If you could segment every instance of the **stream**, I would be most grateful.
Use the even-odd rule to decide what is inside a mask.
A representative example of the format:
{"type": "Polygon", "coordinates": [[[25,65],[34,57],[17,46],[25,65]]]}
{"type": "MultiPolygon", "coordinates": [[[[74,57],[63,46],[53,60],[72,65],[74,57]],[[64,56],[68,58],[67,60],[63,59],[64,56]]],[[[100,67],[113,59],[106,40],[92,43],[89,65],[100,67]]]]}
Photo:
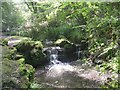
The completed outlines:
{"type": "MultiPolygon", "coordinates": [[[[78,60],[74,61],[74,60],[72,61],[64,62],[62,62],[66,60],[67,61],[66,58],[64,58],[64,54],[63,56],[59,54],[59,51],[63,51],[63,49],[59,47],[54,46],[52,47],[44,48],[45,51],[47,51],[47,56],[50,62],[49,63],[49,64],[44,67],[37,68],[35,74],[35,79],[34,77],[35,83],[36,83],[40,85],[40,88],[98,88],[102,85],[104,85],[108,77],[110,77],[114,74],[104,73],[101,74],[99,70],[98,72],[95,67],[91,66],[91,64],[89,63],[87,64],[82,62],[82,60],[80,60],[80,56],[79,52],[80,52],[78,49],[78,60]],[[62,59],[66,59],[64,60],[60,60],[62,59]]],[[[11,46],[12,46],[17,43],[21,41],[22,40],[17,39],[11,40],[9,40],[8,45],[11,46]]],[[[113,76],[118,76],[116,75],[115,75],[113,76]]]]}
{"type": "MultiPolygon", "coordinates": [[[[79,58],[77,61],[67,62],[63,62],[59,60],[59,56],[58,51],[62,49],[59,47],[51,47],[47,50],[48,54],[48,55],[50,62],[48,65],[43,68],[38,68],[36,71],[35,75],[35,79],[36,83],[40,84],[42,88],[52,88],[50,87],[59,88],[98,88],[102,85],[103,85],[107,78],[108,77],[111,75],[107,74],[100,74],[100,72],[99,72],[94,68],[89,65],[82,63],[82,62],[79,58]]],[[[78,57],[80,57],[79,54],[78,57]]]]}

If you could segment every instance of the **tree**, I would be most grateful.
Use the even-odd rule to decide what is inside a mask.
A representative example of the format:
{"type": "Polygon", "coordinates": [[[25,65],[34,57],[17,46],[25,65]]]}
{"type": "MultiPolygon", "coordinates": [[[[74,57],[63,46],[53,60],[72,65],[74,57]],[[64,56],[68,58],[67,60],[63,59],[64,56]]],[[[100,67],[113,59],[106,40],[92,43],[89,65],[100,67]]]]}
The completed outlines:
{"type": "Polygon", "coordinates": [[[20,28],[22,23],[23,23],[24,20],[21,14],[17,9],[12,2],[2,2],[2,30],[3,32],[8,31],[14,30],[20,28]]]}

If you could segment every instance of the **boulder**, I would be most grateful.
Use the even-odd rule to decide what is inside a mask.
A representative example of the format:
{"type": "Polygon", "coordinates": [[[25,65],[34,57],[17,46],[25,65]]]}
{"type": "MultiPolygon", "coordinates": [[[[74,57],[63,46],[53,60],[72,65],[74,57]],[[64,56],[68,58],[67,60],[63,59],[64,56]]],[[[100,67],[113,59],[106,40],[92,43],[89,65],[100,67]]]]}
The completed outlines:
{"type": "Polygon", "coordinates": [[[8,45],[8,39],[4,38],[0,38],[0,45],[4,46],[7,45],[8,45]]]}
{"type": "Polygon", "coordinates": [[[76,55],[75,56],[76,49],[76,45],[72,43],[66,39],[58,39],[55,43],[55,45],[59,46],[63,48],[64,48],[65,54],[66,56],[70,58],[70,59],[74,57],[75,59],[76,55]]]}
{"type": "Polygon", "coordinates": [[[42,52],[43,46],[41,42],[39,41],[26,40],[24,41],[23,41],[17,44],[16,46],[17,52],[21,53],[24,57],[25,59],[25,63],[29,64],[36,68],[37,67],[38,67],[47,63],[49,61],[46,59],[46,55],[42,52]]]}
{"type": "Polygon", "coordinates": [[[33,82],[33,78],[35,69],[30,65],[26,64],[24,64],[24,59],[23,59],[16,61],[10,60],[6,58],[3,58],[2,67],[2,87],[3,89],[8,88],[10,88],[12,90],[16,90],[22,88],[29,88],[30,84],[33,82]],[[28,71],[24,74],[21,73],[25,70],[28,71]],[[20,69],[23,68],[25,69],[20,69]]]}

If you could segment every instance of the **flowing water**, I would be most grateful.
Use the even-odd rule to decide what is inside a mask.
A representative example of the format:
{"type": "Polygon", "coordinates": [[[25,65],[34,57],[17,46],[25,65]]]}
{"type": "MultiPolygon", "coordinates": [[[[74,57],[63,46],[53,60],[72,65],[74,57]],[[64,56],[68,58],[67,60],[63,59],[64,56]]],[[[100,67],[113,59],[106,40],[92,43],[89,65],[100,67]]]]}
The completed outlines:
{"type": "Polygon", "coordinates": [[[64,63],[60,61],[58,57],[59,57],[59,50],[62,48],[56,47],[51,47],[48,51],[49,52],[48,54],[50,61],[49,65],[44,68],[43,68],[36,70],[35,77],[35,79],[36,83],[40,84],[42,88],[54,87],[57,88],[96,88],[94,87],[98,88],[101,84],[103,84],[106,79],[109,75],[100,75],[98,71],[97,71],[93,68],[92,68],[88,65],[86,65],[82,64],[80,60],[71,62],[64,63]]]}
{"type": "Polygon", "coordinates": [[[58,55],[59,57],[58,52],[58,50],[56,50],[61,48],[56,47],[52,47],[49,53],[50,65],[49,63],[48,67],[46,67],[48,70],[46,74],[46,77],[52,77],[50,78],[55,77],[62,76],[63,73],[67,71],[73,71],[73,67],[67,63],[62,63],[62,62],[58,60],[58,55]]]}
{"type": "Polygon", "coordinates": [[[76,53],[77,53],[77,56],[79,60],[80,58],[80,53],[81,55],[80,47],[78,47],[78,49],[76,53]]]}
{"type": "MultiPolygon", "coordinates": [[[[49,65],[48,65],[43,68],[39,68],[36,70],[35,77],[35,82],[39,84],[40,84],[40,88],[52,88],[50,87],[59,88],[97,88],[105,83],[105,82],[107,78],[112,76],[111,74],[102,74],[94,68],[89,65],[91,64],[83,64],[81,60],[74,61],[65,63],[60,60],[59,59],[59,51],[63,51],[64,50],[59,47],[49,47],[51,48],[47,50],[47,53],[50,61],[49,65]]],[[[19,40],[13,41],[15,40],[12,40],[7,43],[11,46],[15,43],[20,42],[19,40]]],[[[79,47],[78,50],[76,52],[79,60],[81,56],[81,52],[79,47]]],[[[114,74],[112,75],[114,76],[118,77],[118,75],[114,74]]]]}

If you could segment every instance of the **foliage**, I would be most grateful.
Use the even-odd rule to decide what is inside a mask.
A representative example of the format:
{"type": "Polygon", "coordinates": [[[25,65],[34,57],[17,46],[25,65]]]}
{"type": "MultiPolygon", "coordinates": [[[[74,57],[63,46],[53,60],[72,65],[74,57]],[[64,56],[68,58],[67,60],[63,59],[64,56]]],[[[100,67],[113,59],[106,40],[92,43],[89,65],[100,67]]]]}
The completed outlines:
{"type": "Polygon", "coordinates": [[[2,30],[3,32],[8,31],[16,30],[16,29],[20,28],[23,22],[24,21],[22,16],[21,15],[21,14],[13,4],[14,3],[8,2],[2,2],[2,30]]]}
{"type": "MultiPolygon", "coordinates": [[[[27,33],[29,37],[30,37],[35,40],[40,40],[45,41],[46,39],[56,41],[55,44],[66,49],[66,53],[70,54],[76,51],[76,44],[80,46],[81,50],[87,52],[87,56],[88,57],[84,56],[85,60],[87,60],[86,62],[90,62],[88,60],[91,60],[93,64],[94,65],[98,66],[101,72],[103,72],[107,71],[111,73],[119,73],[119,69],[120,69],[118,65],[120,62],[119,63],[120,49],[119,51],[120,45],[120,14],[120,3],[118,2],[67,2],[47,3],[29,2],[25,2],[25,3],[31,12],[31,16],[29,19],[29,23],[30,21],[31,25],[28,30],[26,28],[26,33],[22,32],[25,34],[27,33]],[[96,63],[96,59],[101,61],[101,63],[96,63]]],[[[18,44],[16,48],[25,58],[25,62],[34,65],[32,66],[37,66],[42,65],[45,60],[45,56],[42,52],[43,47],[40,42],[36,44],[35,45],[36,41],[30,41],[25,41],[18,44]]],[[[10,17],[13,17],[20,16],[13,13],[9,15],[8,13],[15,9],[14,7],[7,3],[3,3],[2,5],[3,15],[4,13],[3,20],[3,27],[5,31],[8,28],[14,29],[11,27],[18,27],[22,21],[21,20],[23,19],[19,18],[15,19],[10,17]],[[6,23],[6,19],[10,22],[6,23]],[[12,19],[12,23],[10,23],[11,21],[12,19]],[[16,24],[13,22],[17,22],[16,24]]],[[[117,87],[117,81],[112,78],[112,80],[108,83],[107,83],[111,88],[117,87]]]]}
{"type": "Polygon", "coordinates": [[[42,51],[43,46],[41,42],[39,41],[34,41],[30,40],[26,41],[28,40],[23,40],[23,41],[16,45],[17,51],[22,54],[25,58],[25,62],[34,66],[35,67],[37,67],[46,63],[47,62],[49,61],[46,60],[46,56],[42,51]]]}
{"type": "Polygon", "coordinates": [[[18,61],[19,65],[20,75],[22,76],[21,80],[25,81],[22,79],[28,80],[28,83],[23,83],[22,87],[24,87],[24,84],[27,84],[28,87],[26,88],[30,88],[31,83],[34,81],[34,76],[35,70],[32,65],[26,64],[25,63],[25,59],[24,58],[20,58],[18,61]]]}
{"type": "Polygon", "coordinates": [[[34,72],[35,70],[31,65],[25,64],[25,59],[23,58],[18,59],[14,60],[14,57],[13,57],[16,53],[17,55],[16,50],[15,48],[10,48],[7,46],[2,46],[3,51],[2,56],[2,87],[3,89],[8,88],[10,88],[14,90],[14,89],[23,88],[29,88],[30,85],[33,81],[34,72]],[[27,70],[28,71],[24,74],[21,74],[21,72],[25,71],[23,70],[27,70]]]}
{"type": "Polygon", "coordinates": [[[102,67],[100,68],[101,72],[105,72],[106,70],[110,70],[108,71],[111,72],[118,73],[119,71],[118,66],[120,65],[118,63],[119,57],[114,57],[107,62],[102,63],[99,67],[102,67]]]}
{"type": "Polygon", "coordinates": [[[29,35],[28,31],[21,27],[22,28],[17,29],[4,32],[2,32],[6,35],[15,36],[21,36],[28,37],[29,36],[28,33],[29,35]]]}
{"type": "Polygon", "coordinates": [[[86,36],[82,34],[84,33],[79,32],[81,31],[76,30],[72,32],[71,33],[70,40],[75,43],[76,43],[80,44],[81,40],[83,40],[85,37],[86,36]]]}
{"type": "Polygon", "coordinates": [[[25,64],[24,67],[20,67],[20,72],[23,77],[24,75],[29,78],[29,81],[32,82],[34,78],[34,74],[35,70],[31,65],[27,64],[25,64]]]}

